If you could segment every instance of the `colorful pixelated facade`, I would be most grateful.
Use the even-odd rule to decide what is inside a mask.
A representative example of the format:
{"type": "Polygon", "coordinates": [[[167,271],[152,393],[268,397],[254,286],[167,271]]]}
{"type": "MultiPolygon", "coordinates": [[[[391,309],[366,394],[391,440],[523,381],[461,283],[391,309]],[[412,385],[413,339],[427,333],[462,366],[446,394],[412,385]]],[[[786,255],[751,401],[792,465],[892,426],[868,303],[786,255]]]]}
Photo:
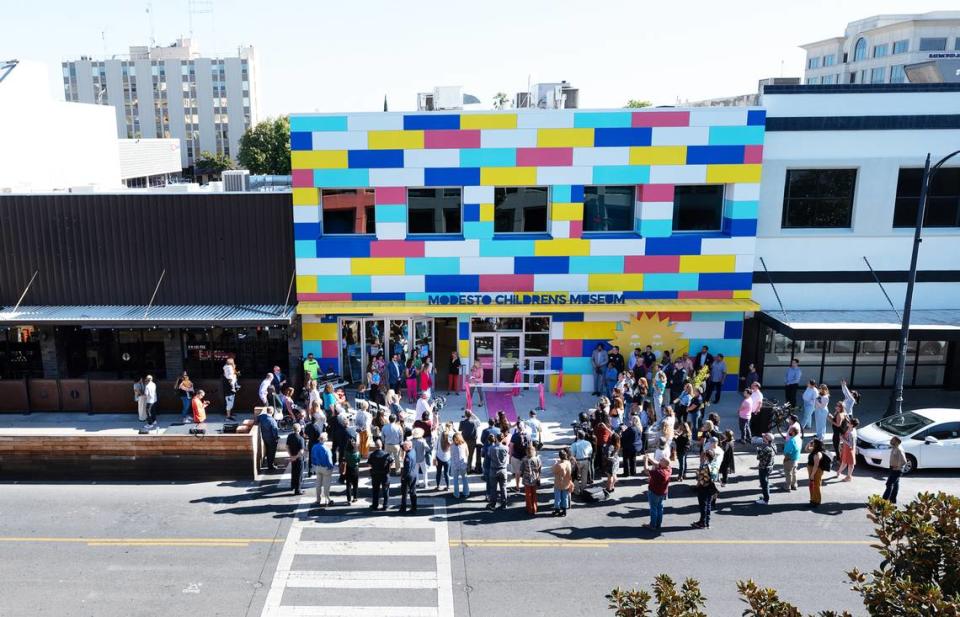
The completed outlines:
{"type": "Polygon", "coordinates": [[[750,299],[765,117],[764,111],[747,107],[637,110],[529,110],[494,112],[365,113],[291,116],[291,132],[298,310],[303,320],[304,353],[313,352],[328,367],[345,372],[345,347],[343,320],[375,316],[456,320],[456,347],[464,358],[475,358],[475,319],[520,316],[549,317],[549,356],[541,367],[549,372],[552,387],[562,370],[565,391],[592,391],[590,355],[597,343],[636,346],[651,344],[678,352],[699,350],[702,345],[726,356],[730,375],[726,387],[736,387],[744,313],[757,307],[750,299]],[[414,235],[408,234],[407,189],[422,187],[462,187],[462,223],[459,235],[414,235]],[[498,187],[549,187],[546,231],[539,233],[497,233],[494,222],[498,187]],[[323,189],[371,188],[373,222],[357,235],[324,234],[322,209],[323,189]],[[584,195],[596,186],[634,186],[633,228],[614,232],[584,231],[584,195]],[[677,186],[724,185],[721,228],[709,231],[674,231],[674,197],[677,186]]]}

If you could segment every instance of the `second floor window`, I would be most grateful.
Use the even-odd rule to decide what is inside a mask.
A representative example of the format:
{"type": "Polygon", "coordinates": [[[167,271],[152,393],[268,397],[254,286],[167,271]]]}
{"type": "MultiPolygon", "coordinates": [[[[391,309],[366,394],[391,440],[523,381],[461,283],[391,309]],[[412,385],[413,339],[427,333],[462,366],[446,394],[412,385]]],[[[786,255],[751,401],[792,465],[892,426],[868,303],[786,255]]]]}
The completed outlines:
{"type": "Polygon", "coordinates": [[[867,44],[865,39],[861,38],[856,41],[854,51],[854,55],[853,62],[860,61],[866,59],[867,55],[867,44]]]}
{"type": "Polygon", "coordinates": [[[594,232],[633,231],[635,215],[635,186],[586,186],[584,190],[584,208],[583,231],[594,232]]]}
{"type": "Polygon", "coordinates": [[[547,211],[548,191],[546,186],[539,187],[495,187],[494,233],[542,233],[547,231],[547,211]]]}
{"type": "Polygon", "coordinates": [[[374,189],[322,189],[322,203],[323,235],[362,234],[376,234],[375,223],[374,189]]]}
{"type": "Polygon", "coordinates": [[[919,51],[941,51],[946,49],[947,37],[932,37],[930,38],[921,38],[919,42],[919,51]]]}
{"type": "Polygon", "coordinates": [[[679,185],[675,187],[674,200],[673,231],[721,231],[722,221],[724,189],[723,185],[679,185]]]}
{"type": "Polygon", "coordinates": [[[795,169],[787,171],[784,194],[782,228],[849,228],[851,224],[856,175],[856,169],[795,169]]]}
{"type": "MultiPolygon", "coordinates": [[[[929,189],[923,227],[960,227],[960,168],[940,168],[934,176],[929,189]]],[[[915,227],[923,169],[915,168],[904,168],[899,171],[893,223],[893,227],[915,227]]]]}
{"type": "Polygon", "coordinates": [[[408,190],[408,234],[461,234],[461,200],[462,190],[458,188],[434,188],[414,188],[408,190]]]}

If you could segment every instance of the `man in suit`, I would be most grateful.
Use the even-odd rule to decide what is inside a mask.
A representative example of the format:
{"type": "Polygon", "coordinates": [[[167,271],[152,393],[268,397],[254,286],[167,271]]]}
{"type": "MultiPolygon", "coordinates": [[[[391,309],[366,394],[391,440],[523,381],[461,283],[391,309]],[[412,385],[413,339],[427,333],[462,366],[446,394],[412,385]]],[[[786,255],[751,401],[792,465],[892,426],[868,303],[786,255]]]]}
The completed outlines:
{"type": "Polygon", "coordinates": [[[388,378],[389,388],[398,394],[401,389],[402,378],[403,372],[403,368],[399,360],[399,355],[395,353],[391,356],[391,361],[388,365],[388,378]]]}
{"type": "Polygon", "coordinates": [[[412,442],[408,440],[403,442],[402,449],[404,453],[403,458],[403,463],[401,475],[401,504],[399,512],[404,514],[407,510],[407,501],[408,495],[411,503],[410,513],[415,513],[417,509],[417,496],[416,492],[417,472],[417,462],[415,453],[412,447],[412,442]]]}
{"type": "Polygon", "coordinates": [[[374,442],[374,449],[368,457],[368,462],[370,469],[372,488],[372,502],[368,509],[375,510],[379,507],[383,510],[386,510],[388,506],[389,490],[389,474],[392,463],[392,457],[383,447],[382,441],[378,437],[374,442]],[[382,497],[383,502],[382,506],[378,505],[382,497]]]}
{"type": "Polygon", "coordinates": [[[704,366],[710,366],[713,361],[713,356],[709,352],[708,346],[704,345],[701,350],[701,351],[694,359],[694,369],[696,373],[704,366]]]}

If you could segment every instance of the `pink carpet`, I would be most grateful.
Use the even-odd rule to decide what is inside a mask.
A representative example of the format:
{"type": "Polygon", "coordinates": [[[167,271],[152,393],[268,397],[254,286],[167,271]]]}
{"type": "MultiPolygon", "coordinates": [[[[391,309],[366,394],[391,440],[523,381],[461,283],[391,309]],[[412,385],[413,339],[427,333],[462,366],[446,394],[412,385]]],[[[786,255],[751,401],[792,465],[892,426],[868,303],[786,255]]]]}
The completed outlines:
{"type": "Polygon", "coordinates": [[[492,389],[487,389],[485,393],[487,411],[490,417],[496,417],[497,412],[502,410],[509,421],[514,424],[517,420],[517,415],[510,389],[505,389],[499,392],[492,389]]]}

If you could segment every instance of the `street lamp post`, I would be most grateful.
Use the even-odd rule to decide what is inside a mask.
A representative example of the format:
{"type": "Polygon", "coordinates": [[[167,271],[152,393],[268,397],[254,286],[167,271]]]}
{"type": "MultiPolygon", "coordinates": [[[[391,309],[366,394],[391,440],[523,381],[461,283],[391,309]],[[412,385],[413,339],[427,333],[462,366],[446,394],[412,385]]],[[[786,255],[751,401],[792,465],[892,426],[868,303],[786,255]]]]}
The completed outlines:
{"type": "Polygon", "coordinates": [[[927,155],[921,181],[921,185],[910,267],[905,295],[894,385],[885,417],[901,413],[902,411],[904,381],[906,358],[906,350],[908,343],[913,295],[916,279],[919,250],[922,240],[921,236],[930,185],[935,174],[948,160],[960,153],[960,149],[949,154],[940,160],[931,167],[930,154],[927,155]]]}

